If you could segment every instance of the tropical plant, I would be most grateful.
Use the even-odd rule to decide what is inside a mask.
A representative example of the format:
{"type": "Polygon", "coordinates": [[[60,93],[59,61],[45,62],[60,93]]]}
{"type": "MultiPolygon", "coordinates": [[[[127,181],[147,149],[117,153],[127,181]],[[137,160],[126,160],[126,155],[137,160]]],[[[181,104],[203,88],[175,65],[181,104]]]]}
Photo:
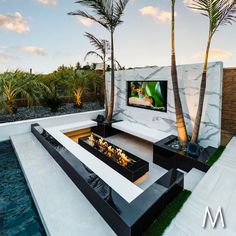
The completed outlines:
{"type": "Polygon", "coordinates": [[[86,60],[88,56],[92,56],[91,55],[98,57],[102,61],[103,65],[103,72],[102,76],[103,80],[104,96],[105,108],[105,116],[107,116],[108,112],[108,106],[106,92],[106,84],[105,80],[106,76],[106,63],[108,59],[107,58],[109,47],[109,41],[107,40],[101,39],[101,40],[97,38],[93,35],[87,32],[86,31],[85,35],[89,40],[91,44],[92,45],[94,46],[96,51],[90,51],[86,54],[85,59],[86,60]],[[99,52],[96,52],[97,51],[99,52]]]}
{"type": "Polygon", "coordinates": [[[61,96],[67,95],[66,82],[68,78],[68,70],[65,70],[63,65],[57,69],[57,70],[52,73],[40,76],[40,81],[42,81],[48,88],[47,90],[42,93],[41,97],[42,101],[42,105],[43,105],[50,108],[51,112],[57,112],[60,107],[61,107],[63,103],[60,97],[61,96]]]}
{"type": "Polygon", "coordinates": [[[125,8],[129,0],[79,0],[75,2],[78,3],[91,9],[94,14],[94,16],[91,14],[85,11],[79,10],[69,13],[71,15],[78,15],[86,18],[98,23],[99,24],[108,30],[110,34],[111,52],[111,80],[110,95],[110,99],[108,105],[108,113],[106,118],[106,122],[110,122],[112,118],[114,105],[114,95],[115,77],[115,73],[114,50],[114,34],[116,27],[122,23],[121,17],[123,14],[125,8]]]}
{"type": "Polygon", "coordinates": [[[97,85],[100,85],[100,82],[101,78],[97,75],[95,71],[91,71],[83,70],[77,71],[79,70],[73,69],[75,70],[71,70],[70,78],[69,78],[67,86],[69,93],[74,96],[75,102],[75,107],[81,108],[82,106],[82,100],[84,93],[85,93],[91,90],[93,91],[96,90],[97,85]]]}
{"type": "Polygon", "coordinates": [[[75,74],[72,79],[72,84],[73,88],[72,89],[75,100],[75,106],[79,108],[82,108],[82,97],[84,93],[87,89],[87,77],[81,74],[85,72],[80,72],[78,75],[76,71],[75,74]]]}
{"type": "Polygon", "coordinates": [[[188,140],[185,122],[184,119],[182,106],[179,93],[178,78],[178,76],[176,64],[175,45],[175,0],[171,0],[172,2],[172,9],[171,32],[172,38],[171,42],[172,46],[171,61],[171,74],[173,87],[176,116],[176,122],[178,134],[179,141],[181,146],[184,147],[187,145],[188,140]]]}
{"type": "Polygon", "coordinates": [[[27,100],[28,106],[32,105],[33,102],[38,102],[38,98],[40,97],[41,93],[43,90],[47,90],[47,87],[42,83],[37,80],[37,76],[29,73],[23,72],[19,70],[17,70],[13,72],[8,71],[0,75],[0,104],[1,108],[5,110],[8,113],[17,113],[16,98],[19,97],[27,100]]]}
{"type": "Polygon", "coordinates": [[[209,28],[207,45],[205,53],[205,57],[203,69],[201,82],[200,89],[199,102],[193,129],[192,135],[191,142],[197,142],[198,140],[200,126],[201,122],[203,107],[206,88],[207,71],[210,48],[213,36],[216,33],[220,26],[224,26],[228,24],[231,24],[236,21],[236,0],[193,0],[193,3],[190,7],[195,10],[199,11],[202,15],[207,17],[209,20],[209,28]]]}

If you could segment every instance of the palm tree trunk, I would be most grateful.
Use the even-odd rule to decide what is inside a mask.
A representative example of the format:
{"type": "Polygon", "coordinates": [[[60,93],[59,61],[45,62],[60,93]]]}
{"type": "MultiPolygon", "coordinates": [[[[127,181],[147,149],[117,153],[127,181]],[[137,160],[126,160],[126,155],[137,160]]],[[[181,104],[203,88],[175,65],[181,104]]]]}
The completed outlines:
{"type": "Polygon", "coordinates": [[[114,59],[114,45],[113,32],[111,32],[111,76],[110,93],[110,99],[108,105],[108,114],[106,120],[106,122],[110,122],[112,119],[114,104],[114,90],[115,80],[115,76],[114,59]]]}
{"type": "Polygon", "coordinates": [[[191,142],[195,142],[195,144],[198,140],[199,133],[201,122],[203,108],[205,95],[206,85],[207,70],[209,53],[211,42],[212,37],[211,34],[209,34],[207,46],[205,54],[205,60],[203,70],[201,83],[200,88],[199,100],[198,107],[194,124],[194,126],[192,134],[191,142]]]}
{"type": "Polygon", "coordinates": [[[104,89],[103,87],[104,91],[104,97],[105,113],[105,117],[107,117],[108,113],[108,103],[107,98],[106,83],[106,61],[104,57],[103,62],[103,77],[104,89]]]}
{"type": "Polygon", "coordinates": [[[175,46],[175,0],[172,0],[172,45],[171,64],[171,72],[173,88],[174,97],[176,114],[176,122],[178,134],[179,141],[181,146],[184,147],[187,145],[188,140],[186,128],[184,119],[183,114],[182,106],[179,94],[178,79],[178,77],[176,65],[175,46]]]}

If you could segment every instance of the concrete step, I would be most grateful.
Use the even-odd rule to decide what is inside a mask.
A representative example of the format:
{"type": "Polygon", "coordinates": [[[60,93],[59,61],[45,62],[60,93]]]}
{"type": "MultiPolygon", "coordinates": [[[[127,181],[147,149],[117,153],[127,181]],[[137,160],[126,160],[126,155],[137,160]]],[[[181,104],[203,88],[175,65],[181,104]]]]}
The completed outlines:
{"type": "Polygon", "coordinates": [[[185,174],[184,179],[184,189],[191,191],[193,191],[198,184],[204,176],[205,174],[206,173],[202,171],[195,168],[192,168],[189,172],[185,174]]]}
{"type": "Polygon", "coordinates": [[[39,142],[32,133],[28,133],[21,135],[11,136],[11,141],[16,153],[36,206],[43,224],[48,235],[55,236],[63,236],[68,235],[72,236],[85,235],[116,235],[113,231],[100,215],[75,185],[39,142]]]}

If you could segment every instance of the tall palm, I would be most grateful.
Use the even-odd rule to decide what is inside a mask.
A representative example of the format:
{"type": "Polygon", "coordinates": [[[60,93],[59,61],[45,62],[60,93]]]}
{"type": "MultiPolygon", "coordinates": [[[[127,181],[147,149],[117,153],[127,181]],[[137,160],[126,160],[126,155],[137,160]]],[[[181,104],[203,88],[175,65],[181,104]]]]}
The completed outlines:
{"type": "Polygon", "coordinates": [[[204,101],[206,86],[207,70],[209,54],[212,39],[214,35],[220,26],[224,26],[228,24],[231,24],[236,21],[236,0],[193,0],[192,8],[198,11],[209,19],[209,29],[207,45],[205,53],[205,59],[203,69],[201,82],[200,89],[199,102],[195,120],[194,125],[191,142],[197,142],[198,140],[199,132],[201,121],[204,101]]]}
{"type": "Polygon", "coordinates": [[[188,140],[185,122],[184,119],[182,106],[179,93],[178,80],[178,76],[176,64],[175,47],[175,0],[171,0],[172,2],[172,15],[171,26],[172,24],[171,31],[172,38],[171,42],[172,46],[171,61],[171,72],[173,88],[175,105],[176,115],[176,120],[178,135],[179,141],[181,146],[184,147],[187,145],[188,140]]]}
{"type": "Polygon", "coordinates": [[[71,15],[78,15],[89,19],[95,22],[96,22],[108,30],[110,34],[111,52],[111,81],[110,94],[110,98],[108,106],[108,114],[106,118],[106,122],[110,122],[112,118],[114,105],[114,87],[115,83],[114,48],[114,34],[116,27],[122,23],[121,17],[123,14],[125,8],[129,0],[79,0],[75,2],[78,3],[91,9],[94,14],[94,15],[91,14],[85,11],[79,10],[69,13],[71,15]]]}
{"type": "Polygon", "coordinates": [[[106,91],[106,84],[105,80],[106,74],[106,64],[108,52],[109,46],[109,41],[107,40],[101,39],[101,40],[97,38],[93,35],[87,32],[86,31],[85,35],[89,40],[92,45],[94,46],[96,51],[90,51],[86,54],[85,59],[86,60],[88,56],[90,56],[92,55],[97,57],[100,58],[103,64],[103,73],[102,75],[104,87],[104,91],[105,109],[105,116],[107,116],[108,112],[108,107],[106,91]],[[99,52],[96,52],[97,51],[99,52]]]}

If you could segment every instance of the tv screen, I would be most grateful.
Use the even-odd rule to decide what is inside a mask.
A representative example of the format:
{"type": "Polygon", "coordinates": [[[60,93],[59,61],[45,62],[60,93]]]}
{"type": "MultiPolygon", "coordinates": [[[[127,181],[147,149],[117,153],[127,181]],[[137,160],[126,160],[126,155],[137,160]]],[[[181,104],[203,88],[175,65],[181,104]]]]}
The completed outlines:
{"type": "Polygon", "coordinates": [[[127,105],[130,106],[138,107],[148,109],[165,112],[167,111],[167,81],[128,81],[128,90],[127,105]]]}

